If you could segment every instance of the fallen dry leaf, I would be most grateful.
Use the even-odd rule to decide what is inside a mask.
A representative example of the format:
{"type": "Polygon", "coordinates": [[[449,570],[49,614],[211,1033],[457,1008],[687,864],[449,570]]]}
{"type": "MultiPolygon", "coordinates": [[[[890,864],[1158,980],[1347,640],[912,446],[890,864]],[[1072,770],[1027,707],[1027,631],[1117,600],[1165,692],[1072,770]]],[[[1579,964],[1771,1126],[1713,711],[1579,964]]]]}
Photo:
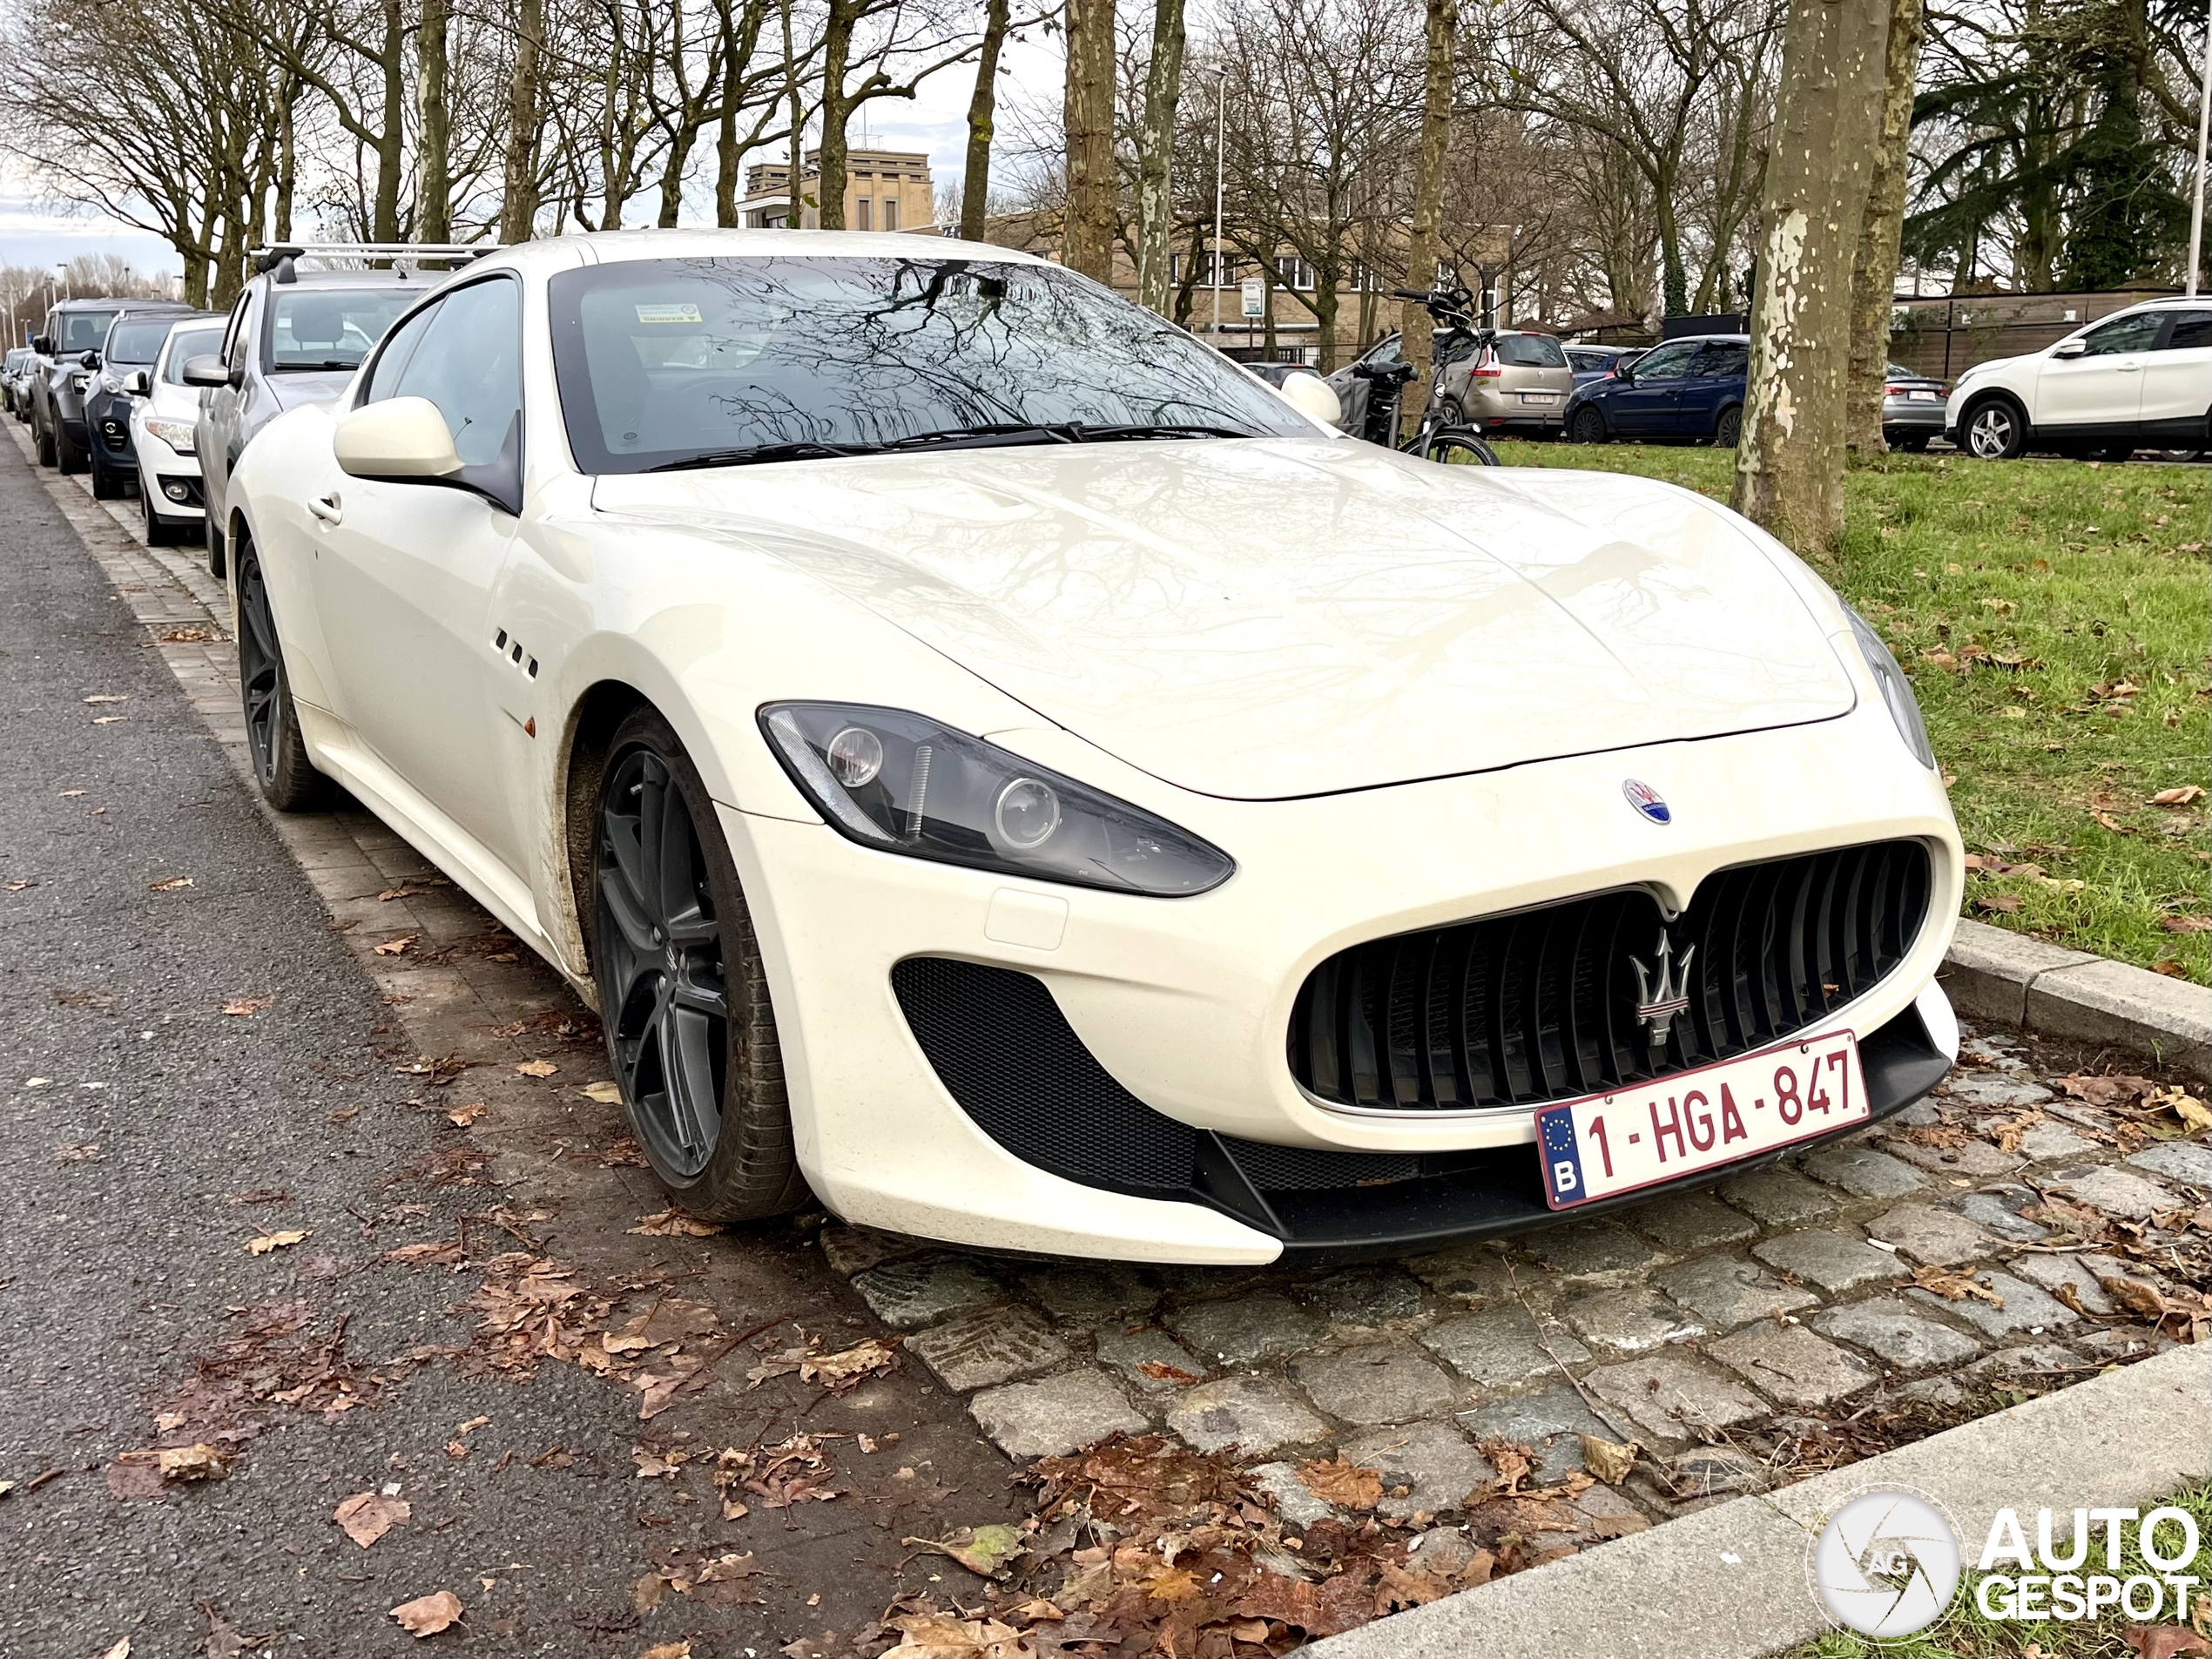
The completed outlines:
{"type": "Polygon", "coordinates": [[[708,1237],[724,1231],[724,1224],[691,1215],[678,1206],[671,1205],[668,1209],[640,1218],[639,1224],[625,1231],[630,1234],[656,1237],[708,1237]]]}
{"type": "Polygon", "coordinates": [[[2000,1311],[2005,1305],[2002,1296],[1993,1289],[1981,1284],[1973,1275],[1929,1264],[1923,1264],[1913,1271],[1911,1284],[1955,1301],[1973,1298],[2000,1311]]]}
{"type": "Polygon", "coordinates": [[[802,1381],[819,1382],[833,1394],[847,1392],[865,1378],[889,1369],[896,1359],[892,1344],[869,1338],[855,1346],[833,1353],[805,1356],[799,1365],[802,1381]]]}
{"type": "Polygon", "coordinates": [[[293,1230],[288,1229],[265,1232],[247,1242],[245,1247],[247,1253],[257,1256],[267,1254],[278,1249],[295,1245],[312,1236],[312,1230],[293,1230]]]}
{"type": "Polygon", "coordinates": [[[176,876],[150,884],[148,890],[153,892],[167,892],[181,890],[193,887],[193,879],[188,876],[176,876]]]}
{"type": "Polygon", "coordinates": [[[458,1598],[450,1591],[442,1590],[390,1608],[388,1615],[417,1639],[427,1637],[449,1628],[462,1617],[465,1608],[458,1598]]]}
{"type": "Polygon", "coordinates": [[[1015,1629],[994,1619],[970,1620],[934,1613],[904,1616],[890,1622],[890,1627],[901,1632],[901,1642],[884,1654],[881,1659],[1028,1659],[1034,1651],[1015,1629]]]}
{"type": "Polygon", "coordinates": [[[100,1656],[98,1659],[129,1659],[132,1650],[132,1639],[127,1635],[118,1640],[100,1656]]]}
{"type": "Polygon", "coordinates": [[[660,1643],[643,1650],[638,1659],[691,1659],[691,1647],[688,1640],[660,1643]]]}
{"type": "Polygon", "coordinates": [[[2151,804],[2161,806],[2182,806],[2189,804],[2206,793],[2202,786],[2193,784],[2169,788],[2159,792],[2151,798],[2151,804]]]}
{"type": "Polygon", "coordinates": [[[982,1578],[998,1578],[1005,1576],[1008,1563],[1023,1551],[1024,1537],[1020,1528],[1010,1524],[996,1523],[965,1530],[944,1541],[907,1536],[900,1541],[903,1547],[942,1554],[982,1578]]]}
{"type": "Polygon", "coordinates": [[[519,1074],[535,1078],[549,1077],[557,1073],[560,1069],[555,1062],[543,1059],[537,1059],[516,1064],[514,1069],[519,1074]]]}
{"type": "Polygon", "coordinates": [[[2122,1634],[2127,1647],[2142,1659],[2204,1659],[2212,1655],[2212,1642],[2188,1626],[2176,1624],[2147,1625],[2129,1624],[2122,1634]]]}
{"type": "Polygon", "coordinates": [[[1586,1433],[1578,1436],[1586,1467],[1597,1480],[1608,1485],[1617,1485],[1625,1480],[1632,1470],[1640,1443],[1632,1441],[1623,1445],[1586,1433]]]}
{"type": "Polygon", "coordinates": [[[1165,1362],[1155,1360],[1141,1361],[1137,1367],[1141,1374],[1153,1380],[1172,1382],[1181,1386],[1192,1386],[1203,1380],[1199,1376],[1165,1362]]]}
{"type": "Polygon", "coordinates": [[[601,1104],[617,1105],[623,1103],[619,1085],[612,1081],[604,1080],[590,1083],[580,1091],[583,1096],[601,1104]]]}
{"type": "Polygon", "coordinates": [[[395,1523],[408,1520],[412,1507],[406,1501],[365,1491],[349,1497],[337,1506],[332,1518],[354,1541],[365,1549],[374,1545],[395,1523]]]}
{"type": "Polygon", "coordinates": [[[1310,1460],[1300,1465],[1298,1472],[1301,1482],[1310,1492],[1325,1501],[1348,1508],[1366,1509],[1373,1507],[1384,1495],[1380,1474],[1341,1456],[1332,1460],[1310,1460]]]}
{"type": "Polygon", "coordinates": [[[248,1017],[273,1005],[275,999],[272,996],[233,998],[222,1005],[221,1013],[226,1015],[236,1017],[248,1017]]]}
{"type": "Polygon", "coordinates": [[[381,955],[397,956],[406,953],[418,941],[419,934],[409,934],[398,937],[373,947],[374,953],[381,955]]]}
{"type": "Polygon", "coordinates": [[[2153,1090],[2147,1097],[2147,1104],[2154,1108],[2169,1109],[2189,1130],[2199,1131],[2212,1130],[2212,1106],[2179,1087],[2153,1090]]]}
{"type": "Polygon", "coordinates": [[[225,1453],[205,1443],[196,1443],[189,1447],[160,1449],[156,1455],[156,1465],[161,1476],[167,1480],[190,1481],[219,1477],[224,1474],[230,1460],[225,1453]]]}
{"type": "Polygon", "coordinates": [[[127,695],[106,694],[87,696],[84,700],[86,705],[106,705],[125,703],[131,699],[127,695]]]}
{"type": "Polygon", "coordinates": [[[479,1102],[471,1103],[452,1109],[446,1114],[448,1120],[456,1127],[469,1128],[489,1109],[487,1103],[479,1102]]]}
{"type": "Polygon", "coordinates": [[[2162,930],[2171,934],[2182,934],[2212,932],[2212,916],[2192,914],[2171,915],[2162,918],[2160,924],[2162,930]]]}

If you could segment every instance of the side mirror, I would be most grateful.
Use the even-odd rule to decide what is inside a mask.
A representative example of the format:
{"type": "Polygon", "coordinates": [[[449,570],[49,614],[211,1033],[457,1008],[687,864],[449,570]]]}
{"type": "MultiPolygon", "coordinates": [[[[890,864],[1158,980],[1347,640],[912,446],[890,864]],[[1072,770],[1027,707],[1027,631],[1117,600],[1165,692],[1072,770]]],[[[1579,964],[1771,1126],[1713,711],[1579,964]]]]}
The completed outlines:
{"type": "Polygon", "coordinates": [[[453,477],[462,469],[448,427],[435,404],[421,397],[395,397],[364,406],[339,420],[334,437],[334,455],[341,469],[351,475],[371,479],[438,479],[453,477]]]}
{"type": "Polygon", "coordinates": [[[94,369],[99,368],[101,363],[100,354],[96,350],[87,350],[79,358],[79,366],[86,369],[94,369]]]}
{"type": "Polygon", "coordinates": [[[185,384],[200,388],[221,388],[231,384],[229,370],[222,357],[217,354],[203,354],[188,358],[183,366],[182,374],[185,384]]]}
{"type": "Polygon", "coordinates": [[[1286,375],[1279,394],[1296,408],[1325,425],[1336,426],[1342,418],[1342,404],[1337,394],[1321,376],[1302,369],[1286,375]]]}
{"type": "Polygon", "coordinates": [[[150,377],[147,370],[141,369],[133,372],[125,381],[125,389],[129,395],[136,396],[145,396],[150,395],[151,386],[150,377]]]}
{"type": "Polygon", "coordinates": [[[32,351],[44,356],[51,356],[55,354],[54,342],[50,335],[42,334],[33,336],[30,342],[32,351]]]}
{"type": "Polygon", "coordinates": [[[2086,354],[2087,342],[2080,338],[2061,341],[2054,347],[2051,354],[2054,359],[2070,359],[2080,357],[2086,354]]]}

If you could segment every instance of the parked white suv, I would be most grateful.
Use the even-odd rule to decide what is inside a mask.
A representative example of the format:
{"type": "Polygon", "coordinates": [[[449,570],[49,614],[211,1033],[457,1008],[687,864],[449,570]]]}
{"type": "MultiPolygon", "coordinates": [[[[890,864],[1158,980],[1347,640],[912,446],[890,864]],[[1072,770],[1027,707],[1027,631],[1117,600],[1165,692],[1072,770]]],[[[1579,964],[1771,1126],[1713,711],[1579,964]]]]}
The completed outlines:
{"type": "Polygon", "coordinates": [[[1985,459],[2010,459],[2031,448],[2122,460],[2141,446],[2196,448],[2212,444],[2212,298],[2175,298],[2141,304],[2084,327],[2039,353],[1978,364],[1959,377],[1946,408],[1946,436],[1970,454],[1985,459]]]}

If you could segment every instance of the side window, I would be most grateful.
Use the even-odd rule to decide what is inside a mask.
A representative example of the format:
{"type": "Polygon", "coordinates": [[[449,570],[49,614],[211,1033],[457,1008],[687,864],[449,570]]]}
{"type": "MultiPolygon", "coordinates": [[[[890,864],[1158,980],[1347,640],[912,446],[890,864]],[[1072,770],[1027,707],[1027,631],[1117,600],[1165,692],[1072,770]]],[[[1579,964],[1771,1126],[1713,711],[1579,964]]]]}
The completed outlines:
{"type": "Polygon", "coordinates": [[[381,347],[360,401],[363,404],[385,400],[397,395],[397,386],[421,341],[444,303],[441,300],[414,314],[390,334],[381,347]]]}
{"type": "Polygon", "coordinates": [[[2163,325],[2165,314],[2151,311],[2134,314],[2101,326],[2085,337],[2085,356],[2122,354],[2152,348],[2163,325]]]}
{"type": "Polygon", "coordinates": [[[466,466],[482,466],[496,462],[521,415],[519,286],[509,279],[494,278],[458,289],[444,297],[397,381],[395,395],[425,397],[436,405],[452,433],[456,453],[466,466]]]}
{"type": "Polygon", "coordinates": [[[1402,361],[1400,336],[1393,334],[1381,342],[1368,354],[1367,361],[1379,367],[1386,367],[1402,361]]]}
{"type": "Polygon", "coordinates": [[[1700,376],[1741,377],[1748,373],[1748,346],[1738,342],[1707,346],[1702,353],[1696,373],[1700,376]]]}
{"type": "Polygon", "coordinates": [[[249,337],[247,320],[252,309],[253,295],[251,290],[241,296],[234,307],[221,348],[221,354],[226,365],[236,368],[244,360],[245,342],[249,337]]]}
{"type": "Polygon", "coordinates": [[[1637,382],[1669,380],[1683,377],[1698,349],[1696,342],[1674,342],[1651,351],[1635,365],[1635,378],[1637,382]]]}
{"type": "Polygon", "coordinates": [[[2170,314],[2174,320],[2172,330],[2161,346],[2161,350],[2212,349],[2212,309],[2190,309],[2170,314]]]}

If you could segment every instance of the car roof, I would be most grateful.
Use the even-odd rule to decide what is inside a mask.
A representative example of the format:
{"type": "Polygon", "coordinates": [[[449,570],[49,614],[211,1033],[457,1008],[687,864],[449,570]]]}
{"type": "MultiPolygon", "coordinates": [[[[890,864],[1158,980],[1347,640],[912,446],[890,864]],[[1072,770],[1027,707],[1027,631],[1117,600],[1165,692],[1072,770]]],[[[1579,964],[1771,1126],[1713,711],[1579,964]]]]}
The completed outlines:
{"type": "Polygon", "coordinates": [[[277,282],[273,273],[265,273],[255,279],[275,287],[361,288],[400,287],[425,292],[447,279],[448,272],[353,270],[294,270],[291,281],[277,282]]]}

